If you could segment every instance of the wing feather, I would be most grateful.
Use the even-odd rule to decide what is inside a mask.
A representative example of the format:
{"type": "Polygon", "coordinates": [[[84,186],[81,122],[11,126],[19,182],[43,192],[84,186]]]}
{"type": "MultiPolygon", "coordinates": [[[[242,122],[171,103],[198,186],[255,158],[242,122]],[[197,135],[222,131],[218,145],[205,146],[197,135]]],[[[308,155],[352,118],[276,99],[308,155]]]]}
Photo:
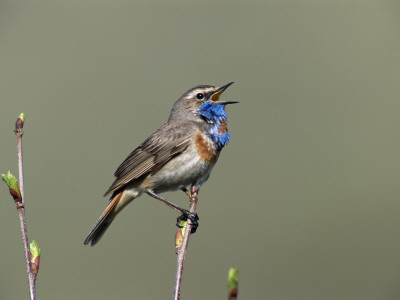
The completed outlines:
{"type": "Polygon", "coordinates": [[[187,147],[191,141],[195,127],[190,124],[173,124],[166,123],[132,152],[129,155],[116,170],[115,175],[116,179],[105,194],[105,196],[120,189],[129,183],[159,168],[166,163],[172,158],[182,153],[187,147]]]}

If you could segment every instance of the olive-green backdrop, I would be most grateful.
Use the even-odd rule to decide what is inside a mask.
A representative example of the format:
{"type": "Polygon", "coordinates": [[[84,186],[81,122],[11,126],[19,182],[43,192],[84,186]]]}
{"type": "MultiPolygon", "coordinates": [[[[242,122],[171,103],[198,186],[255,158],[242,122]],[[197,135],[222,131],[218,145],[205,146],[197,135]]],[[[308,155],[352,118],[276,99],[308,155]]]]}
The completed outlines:
{"type": "MultiPolygon", "coordinates": [[[[172,299],[175,271],[174,235],[176,213],[147,196],[135,200],[119,217],[96,247],[83,246],[83,241],[108,202],[102,195],[111,183],[116,167],[132,150],[168,118],[170,107],[182,93],[198,84],[221,85],[236,81],[222,96],[223,100],[241,102],[227,108],[231,138],[209,180],[201,189],[198,208],[200,228],[190,241],[183,279],[182,299],[227,299],[226,276],[230,266],[240,269],[239,299],[400,299],[400,3],[385,1],[0,1],[0,173],[10,170],[17,176],[16,147],[13,125],[19,113],[26,112],[24,147],[26,208],[29,237],[38,241],[43,253],[36,290],[39,299],[172,299]]],[[[19,224],[15,208],[5,184],[0,184],[0,299],[28,299],[28,292],[19,224]]],[[[182,192],[164,194],[168,199],[187,207],[187,198],[182,192]]]]}

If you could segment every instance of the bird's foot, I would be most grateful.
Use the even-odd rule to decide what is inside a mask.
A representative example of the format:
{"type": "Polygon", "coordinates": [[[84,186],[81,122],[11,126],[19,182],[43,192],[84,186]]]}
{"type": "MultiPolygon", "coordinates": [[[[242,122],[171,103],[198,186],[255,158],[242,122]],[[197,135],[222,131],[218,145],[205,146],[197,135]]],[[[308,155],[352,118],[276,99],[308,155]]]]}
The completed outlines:
{"type": "Polygon", "coordinates": [[[189,219],[191,222],[192,227],[191,228],[191,234],[195,233],[199,225],[197,221],[199,220],[197,213],[193,213],[187,210],[183,209],[182,211],[182,215],[177,218],[177,221],[176,226],[180,228],[182,228],[182,226],[180,224],[181,221],[185,221],[189,219]]]}

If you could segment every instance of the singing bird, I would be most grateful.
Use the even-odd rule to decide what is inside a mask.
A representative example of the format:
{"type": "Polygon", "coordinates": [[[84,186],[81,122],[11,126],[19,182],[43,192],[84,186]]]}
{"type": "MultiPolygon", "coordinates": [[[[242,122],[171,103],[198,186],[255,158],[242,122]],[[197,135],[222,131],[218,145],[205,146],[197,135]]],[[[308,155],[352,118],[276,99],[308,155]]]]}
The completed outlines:
{"type": "Polygon", "coordinates": [[[182,214],[179,219],[190,219],[193,225],[193,233],[197,227],[198,216],[180,207],[160,196],[159,194],[168,191],[182,190],[188,193],[187,186],[199,188],[209,177],[210,173],[216,162],[223,147],[228,143],[230,136],[227,127],[227,115],[224,106],[238,102],[233,101],[221,102],[219,97],[233,82],[220,87],[205,85],[199,85],[184,93],[174,104],[167,122],[135,149],[129,155],[115,171],[115,180],[103,196],[111,195],[108,205],[84,242],[93,246],[97,243],[120,211],[133,200],[145,193],[161,201],[182,214]]]}

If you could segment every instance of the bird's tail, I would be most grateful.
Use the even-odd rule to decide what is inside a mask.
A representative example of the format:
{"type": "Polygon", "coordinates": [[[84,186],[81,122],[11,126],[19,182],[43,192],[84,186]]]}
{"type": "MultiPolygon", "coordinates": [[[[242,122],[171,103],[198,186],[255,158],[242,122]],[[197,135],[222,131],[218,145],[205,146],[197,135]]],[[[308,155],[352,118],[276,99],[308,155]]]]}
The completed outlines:
{"type": "Polygon", "coordinates": [[[111,199],[107,207],[97,222],[84,242],[85,246],[90,243],[92,247],[99,241],[105,232],[111,224],[117,214],[122,208],[119,204],[121,204],[120,202],[123,192],[120,192],[111,199]]]}

